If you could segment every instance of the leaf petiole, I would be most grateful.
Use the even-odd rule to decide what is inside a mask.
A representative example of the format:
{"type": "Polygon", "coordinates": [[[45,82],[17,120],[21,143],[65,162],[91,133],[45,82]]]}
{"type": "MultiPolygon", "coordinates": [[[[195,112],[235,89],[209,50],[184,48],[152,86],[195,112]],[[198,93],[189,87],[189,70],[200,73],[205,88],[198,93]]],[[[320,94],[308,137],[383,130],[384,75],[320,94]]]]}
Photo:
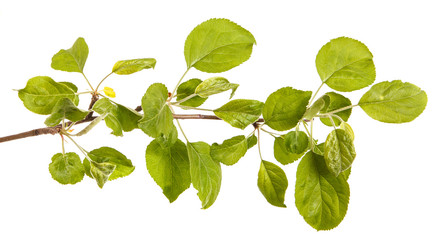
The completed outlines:
{"type": "Polygon", "coordinates": [[[187,69],[181,77],[177,84],[176,85],[171,95],[170,99],[174,98],[175,94],[175,93],[177,90],[177,89],[181,82],[184,78],[190,69],[190,67],[188,68],[187,69]]]}
{"type": "Polygon", "coordinates": [[[96,92],[98,90],[100,86],[104,81],[105,80],[112,74],[114,73],[112,72],[110,73],[103,78],[99,83],[96,88],[96,92]]]}
{"type": "Polygon", "coordinates": [[[83,72],[81,72],[81,73],[87,82],[92,91],[95,92],[95,91],[91,84],[83,72]]]}
{"type": "Polygon", "coordinates": [[[307,104],[307,108],[310,107],[314,99],[315,98],[322,87],[324,85],[325,81],[321,83],[321,84],[315,92],[311,99],[310,100],[308,106],[307,104]]]}

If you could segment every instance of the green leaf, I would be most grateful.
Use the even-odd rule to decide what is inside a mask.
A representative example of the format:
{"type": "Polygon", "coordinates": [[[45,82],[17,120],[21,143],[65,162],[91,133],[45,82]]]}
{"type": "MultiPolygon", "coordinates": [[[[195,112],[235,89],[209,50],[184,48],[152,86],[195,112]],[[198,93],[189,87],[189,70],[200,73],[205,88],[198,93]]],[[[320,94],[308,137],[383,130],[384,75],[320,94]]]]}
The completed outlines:
{"type": "Polygon", "coordinates": [[[109,128],[113,130],[112,133],[117,136],[123,136],[123,131],[128,132],[138,127],[138,122],[143,116],[134,110],[119,104],[113,103],[107,98],[102,98],[95,103],[92,109],[94,111],[101,115],[108,114],[104,119],[106,124],[109,128]]]}
{"type": "Polygon", "coordinates": [[[46,119],[45,124],[48,126],[55,126],[59,124],[63,119],[67,119],[73,122],[79,121],[85,118],[89,112],[89,111],[78,109],[71,100],[67,98],[62,98],[64,99],[59,100],[57,104],[54,107],[50,116],[46,119]]]}
{"type": "Polygon", "coordinates": [[[308,224],[317,230],[329,230],[336,227],[343,219],[347,211],[349,200],[350,190],[348,184],[342,175],[336,177],[328,171],[322,156],[308,152],[299,163],[296,176],[295,195],[295,200],[296,206],[300,213],[308,224]]]}
{"type": "Polygon", "coordinates": [[[215,201],[217,197],[220,190],[222,177],[221,172],[221,167],[219,163],[211,158],[210,150],[210,146],[206,143],[202,142],[197,142],[193,143],[187,143],[188,155],[190,163],[190,170],[193,187],[198,190],[198,196],[202,203],[202,208],[205,209],[209,208],[215,201]]]}
{"type": "Polygon", "coordinates": [[[261,115],[264,103],[260,102],[256,100],[236,99],[229,102],[219,108],[214,110],[214,114],[232,126],[237,128],[244,129],[249,125],[257,121],[261,115]]]}
{"type": "Polygon", "coordinates": [[[100,163],[99,163],[92,161],[91,164],[88,161],[90,172],[90,176],[94,179],[95,179],[97,183],[100,188],[103,188],[104,184],[108,181],[110,174],[111,176],[116,167],[114,164],[106,162],[100,163]]]}
{"type": "MultiPolygon", "coordinates": [[[[78,87],[74,84],[70,82],[57,82],[64,85],[68,87],[75,93],[79,92],[78,91],[78,87]]],[[[77,107],[79,103],[79,96],[77,95],[75,95],[75,97],[73,101],[73,102],[77,107]]]]}
{"type": "MultiPolygon", "coordinates": [[[[200,83],[202,83],[202,80],[195,78],[194,78],[180,84],[177,90],[176,100],[179,101],[184,99],[194,94],[195,94],[195,90],[200,83]]],[[[193,96],[193,97],[185,101],[180,103],[180,105],[193,107],[197,107],[203,104],[207,99],[208,98],[203,98],[199,96],[193,96]]]]}
{"type": "Polygon", "coordinates": [[[341,129],[345,131],[345,132],[349,134],[353,141],[354,141],[355,137],[354,132],[350,125],[348,123],[344,122],[343,122],[339,125],[340,129],[341,129]]]}
{"type": "Polygon", "coordinates": [[[76,96],[74,92],[69,87],[64,84],[56,82],[49,77],[43,76],[38,76],[28,80],[25,88],[18,91],[18,96],[23,102],[25,107],[29,110],[35,113],[40,114],[46,115],[51,113],[53,108],[57,104],[60,99],[64,98],[68,98],[73,101],[75,100],[76,96]]]}
{"type": "Polygon", "coordinates": [[[117,74],[120,75],[128,75],[145,69],[154,68],[156,64],[156,60],[153,58],[143,58],[141,59],[122,60],[117,62],[116,62],[114,66],[113,67],[112,72],[117,74]]]}
{"type": "Polygon", "coordinates": [[[306,133],[302,131],[292,131],[288,133],[284,136],[284,140],[285,144],[287,150],[292,153],[299,154],[303,153],[308,149],[309,145],[309,139],[306,133]]]}
{"type": "MultiPolygon", "coordinates": [[[[326,113],[351,105],[351,101],[347,98],[340,94],[332,92],[329,92],[325,94],[328,96],[328,100],[323,108],[320,113],[326,113]]],[[[348,120],[351,114],[351,108],[349,109],[335,113],[335,115],[337,115],[343,119],[344,121],[348,120]]],[[[321,122],[326,125],[329,126],[333,126],[331,120],[328,118],[320,118],[321,122]]],[[[337,117],[333,117],[333,120],[336,126],[340,126],[341,122],[337,117]]]]}
{"type": "Polygon", "coordinates": [[[284,199],[286,190],[288,186],[288,181],[286,176],[284,172],[281,168],[274,164],[270,162],[262,160],[260,166],[258,174],[258,188],[269,203],[275,206],[282,207],[287,207],[284,203],[284,199]]]}
{"type": "Polygon", "coordinates": [[[147,90],[145,94],[142,99],[142,108],[144,113],[144,117],[140,120],[138,124],[140,129],[142,129],[145,133],[151,137],[155,138],[160,136],[161,134],[168,135],[172,132],[174,126],[173,123],[173,115],[169,107],[167,106],[166,101],[168,98],[168,91],[164,84],[159,83],[155,83],[150,86],[147,90]]]}
{"type": "Polygon", "coordinates": [[[226,19],[211,19],[202,23],[192,30],[185,42],[184,53],[188,70],[192,67],[204,72],[215,73],[224,72],[237,66],[249,59],[252,52],[252,48],[256,41],[251,33],[237,24],[226,19]]]}
{"type": "MultiPolygon", "coordinates": [[[[109,181],[113,180],[118,178],[127,176],[133,172],[135,168],[132,164],[131,160],[127,159],[126,156],[115,149],[108,147],[102,147],[91,151],[87,154],[93,162],[99,165],[99,164],[108,163],[115,167],[112,172],[108,177],[107,175],[109,181]]],[[[87,158],[83,160],[83,162],[85,169],[87,175],[90,176],[95,175],[90,174],[92,166],[87,158]]],[[[106,168],[107,168],[107,165],[101,165],[106,168]]]]}
{"type": "Polygon", "coordinates": [[[162,147],[156,138],[147,146],[145,158],[148,171],[154,180],[162,189],[165,196],[169,199],[170,203],[176,200],[180,194],[190,187],[191,182],[190,167],[186,146],[182,141],[178,140],[170,147],[162,147]]]}
{"type": "Polygon", "coordinates": [[[319,98],[319,99],[315,101],[311,107],[307,109],[303,117],[304,119],[309,120],[313,119],[319,112],[323,109],[330,99],[329,100],[329,96],[325,95],[324,95],[319,98]]]}
{"type": "Polygon", "coordinates": [[[351,167],[346,170],[340,173],[340,174],[343,178],[344,179],[347,181],[351,173],[351,167]]]}
{"type": "Polygon", "coordinates": [[[251,136],[247,138],[247,149],[249,149],[256,145],[258,141],[257,136],[256,138],[255,134],[252,134],[251,136]]]}
{"type": "Polygon", "coordinates": [[[299,154],[293,153],[287,150],[285,142],[283,138],[279,137],[276,137],[274,143],[274,156],[277,161],[284,165],[286,165],[292,163],[300,158],[304,155],[304,152],[303,152],[299,154]]]}
{"type": "Polygon", "coordinates": [[[325,142],[324,147],[324,156],[325,162],[330,172],[337,176],[342,172],[351,167],[351,165],[355,158],[356,154],[352,138],[350,134],[345,131],[341,129],[336,129],[331,132],[328,136],[325,142]]]}
{"type": "Polygon", "coordinates": [[[70,72],[76,72],[83,73],[83,69],[87,59],[89,51],[87,44],[83,38],[78,38],[70,49],[65,50],[61,50],[53,56],[51,66],[53,69],[58,70],[70,72]]]}
{"type": "Polygon", "coordinates": [[[235,93],[235,92],[239,85],[231,83],[226,79],[222,77],[213,77],[205,80],[197,86],[194,93],[198,95],[203,98],[207,98],[208,96],[223,92],[232,89],[232,91],[230,97],[231,99],[235,93]]]}
{"type": "Polygon", "coordinates": [[[316,67],[322,82],[327,84],[331,88],[338,91],[348,92],[364,88],[373,83],[376,76],[375,67],[372,59],[373,56],[366,46],[362,43],[353,39],[345,37],[338,37],[340,38],[333,39],[322,47],[318,53],[316,59],[316,67]]]}
{"type": "Polygon", "coordinates": [[[211,149],[211,156],[214,161],[220,162],[226,165],[232,165],[238,162],[238,160],[246,154],[248,147],[248,142],[245,136],[239,135],[226,140],[220,145],[216,143],[212,144],[211,149]]]}
{"type": "Polygon", "coordinates": [[[399,123],[410,122],[420,115],[425,109],[427,102],[427,93],[418,87],[410,83],[399,81],[401,80],[395,80],[391,82],[387,81],[376,84],[368,91],[361,98],[358,105],[372,118],[379,121],[389,123],[399,123]]]}
{"type": "Polygon", "coordinates": [[[70,152],[65,154],[59,153],[55,154],[52,158],[52,162],[49,165],[49,170],[52,178],[62,184],[75,184],[79,182],[83,179],[84,175],[84,167],[81,162],[80,158],[75,152],[70,152]]]}
{"type": "Polygon", "coordinates": [[[290,87],[285,87],[280,89],[269,95],[264,106],[263,111],[263,115],[266,124],[275,130],[282,131],[288,130],[295,127],[304,114],[309,101],[311,97],[311,91],[303,91],[294,89],[290,87]]]}

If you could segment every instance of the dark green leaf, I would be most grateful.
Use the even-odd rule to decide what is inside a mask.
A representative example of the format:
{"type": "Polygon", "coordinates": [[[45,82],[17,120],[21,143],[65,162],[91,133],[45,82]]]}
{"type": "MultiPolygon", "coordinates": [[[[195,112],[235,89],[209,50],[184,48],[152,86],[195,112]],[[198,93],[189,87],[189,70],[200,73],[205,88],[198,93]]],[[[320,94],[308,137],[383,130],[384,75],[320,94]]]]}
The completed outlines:
{"type": "Polygon", "coordinates": [[[284,140],[286,148],[289,152],[297,154],[301,154],[305,152],[308,148],[309,146],[309,139],[306,133],[302,131],[291,131],[284,136],[284,140]]]}
{"type": "Polygon", "coordinates": [[[70,72],[76,72],[83,73],[83,69],[87,59],[89,51],[87,44],[83,38],[78,38],[70,49],[65,50],[61,50],[53,56],[51,66],[53,69],[58,70],[70,72]]]}
{"type": "MultiPolygon", "coordinates": [[[[329,92],[325,94],[328,96],[328,100],[323,108],[320,113],[326,113],[351,105],[351,101],[347,98],[340,94],[332,92],[329,92]]],[[[349,109],[335,113],[335,115],[337,115],[343,119],[344,121],[348,120],[351,114],[351,108],[349,109]]],[[[333,126],[331,120],[328,118],[320,118],[321,122],[326,125],[329,126],[333,126]]],[[[339,126],[341,122],[337,117],[333,117],[333,120],[336,126],[339,126]]]]}
{"type": "Polygon", "coordinates": [[[282,207],[287,207],[284,203],[284,199],[286,190],[288,186],[288,181],[286,176],[284,172],[281,168],[274,164],[270,162],[262,160],[260,166],[258,174],[258,186],[261,192],[269,203],[275,206],[282,207]]]}
{"type": "Polygon", "coordinates": [[[353,39],[345,37],[342,37],[333,39],[321,48],[316,58],[316,67],[322,81],[334,90],[346,92],[361,89],[373,83],[376,76],[375,67],[372,59],[373,56],[366,46],[362,43],[353,39]]]}
{"type": "Polygon", "coordinates": [[[139,128],[143,130],[148,136],[155,138],[160,136],[161,134],[168,135],[173,131],[173,115],[170,109],[166,103],[166,101],[168,98],[168,91],[164,84],[159,83],[155,83],[150,86],[146,92],[142,99],[142,108],[144,113],[144,117],[139,121],[139,128]]]}
{"type": "Polygon", "coordinates": [[[63,119],[67,119],[73,122],[79,121],[85,118],[89,112],[89,111],[78,109],[71,100],[67,98],[62,98],[64,99],[59,100],[57,104],[54,107],[50,116],[46,119],[45,124],[48,126],[55,126],[59,124],[63,119]]]}
{"type": "Polygon", "coordinates": [[[146,156],[145,154],[147,168],[150,174],[155,181],[162,189],[164,194],[169,200],[171,202],[175,201],[181,193],[190,187],[191,181],[190,168],[186,145],[182,141],[178,140],[170,147],[162,147],[159,143],[157,139],[154,139],[148,146],[146,150],[146,156]]]}
{"type": "Polygon", "coordinates": [[[324,149],[324,158],[329,171],[337,176],[342,172],[351,167],[351,165],[355,158],[356,154],[352,138],[350,134],[345,131],[341,129],[336,129],[331,132],[328,136],[325,142],[324,149]]]}
{"type": "Polygon", "coordinates": [[[399,123],[410,122],[420,115],[425,109],[427,102],[427,97],[426,92],[422,90],[418,87],[410,83],[403,82],[398,80],[390,82],[387,81],[376,84],[368,91],[363,95],[359,102],[359,104],[364,111],[372,118],[379,121],[389,123],[399,123]]]}
{"type": "Polygon", "coordinates": [[[140,59],[123,60],[116,62],[111,72],[121,75],[126,75],[134,73],[145,69],[154,68],[156,64],[156,60],[153,58],[144,58],[140,59]]]}
{"type": "Polygon", "coordinates": [[[232,91],[230,97],[231,99],[235,93],[235,92],[239,85],[231,83],[226,79],[222,77],[213,77],[205,80],[197,86],[195,90],[195,94],[196,94],[203,98],[207,98],[208,96],[223,92],[232,89],[232,91]]]}
{"type": "Polygon", "coordinates": [[[264,104],[256,100],[235,99],[229,102],[219,108],[214,110],[215,115],[231,125],[231,126],[243,129],[258,120],[261,114],[264,104]]]}
{"type": "Polygon", "coordinates": [[[286,149],[286,145],[283,138],[279,137],[276,137],[274,143],[274,156],[277,161],[284,165],[286,165],[292,163],[302,157],[304,153],[296,154],[291,152],[286,149]]]}
{"type": "Polygon", "coordinates": [[[349,200],[350,191],[349,186],[342,174],[336,177],[327,170],[323,157],[308,151],[299,164],[296,175],[295,196],[295,200],[296,206],[300,213],[308,224],[317,230],[329,230],[338,226],[343,219],[347,211],[349,200]]]}
{"type": "Polygon", "coordinates": [[[211,147],[211,156],[213,160],[220,162],[226,165],[232,165],[238,162],[238,160],[246,154],[248,147],[247,139],[242,135],[236,136],[226,140],[221,144],[214,143],[211,147]]]}
{"type": "Polygon", "coordinates": [[[193,187],[198,190],[198,196],[202,203],[202,208],[205,209],[209,208],[215,201],[217,197],[220,190],[222,176],[221,171],[221,167],[219,163],[211,158],[210,151],[210,147],[207,143],[201,142],[197,142],[193,143],[187,143],[188,155],[190,163],[190,170],[193,187]]]}
{"type": "MultiPolygon", "coordinates": [[[[202,82],[200,79],[194,78],[180,84],[177,90],[176,100],[178,101],[182,100],[191,95],[195,94],[195,90],[200,83],[202,82]]],[[[203,104],[207,99],[208,98],[203,98],[199,96],[193,96],[193,97],[185,101],[180,103],[180,105],[193,107],[197,107],[203,104]]]]}
{"type": "Polygon", "coordinates": [[[275,130],[282,131],[288,130],[295,127],[304,114],[310,98],[311,98],[311,91],[303,91],[294,89],[290,87],[285,87],[276,91],[270,95],[267,99],[263,109],[263,115],[266,124],[275,130]]]}
{"type": "Polygon", "coordinates": [[[248,60],[252,52],[252,48],[256,41],[251,33],[237,24],[226,19],[210,19],[197,26],[188,36],[185,42],[184,54],[188,69],[192,67],[204,72],[215,73],[223,72],[235,67],[248,60]]]}
{"type": "Polygon", "coordinates": [[[84,175],[84,168],[78,155],[74,152],[70,152],[65,154],[59,153],[55,154],[52,158],[52,162],[49,165],[49,170],[52,176],[52,178],[62,184],[75,184],[79,182],[83,179],[84,175]]]}
{"type": "Polygon", "coordinates": [[[53,108],[57,104],[60,99],[64,98],[68,98],[73,101],[75,100],[76,96],[72,89],[64,84],[58,83],[53,80],[49,77],[43,76],[40,76],[29,79],[25,88],[18,91],[18,96],[23,102],[25,107],[29,110],[35,113],[40,114],[46,115],[51,113],[53,108]]]}

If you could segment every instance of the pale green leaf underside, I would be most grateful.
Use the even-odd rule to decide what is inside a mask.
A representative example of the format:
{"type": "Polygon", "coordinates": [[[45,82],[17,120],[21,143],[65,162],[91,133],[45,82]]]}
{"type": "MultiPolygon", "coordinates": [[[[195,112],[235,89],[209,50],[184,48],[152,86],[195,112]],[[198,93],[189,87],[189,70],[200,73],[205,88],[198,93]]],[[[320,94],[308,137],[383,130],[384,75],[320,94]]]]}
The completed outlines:
{"type": "Polygon", "coordinates": [[[328,136],[325,142],[324,147],[324,157],[328,170],[336,176],[338,176],[342,172],[350,168],[356,156],[356,154],[353,142],[351,135],[342,129],[336,129],[331,132],[328,136]]]}
{"type": "Polygon", "coordinates": [[[18,91],[18,97],[22,100],[25,107],[29,110],[35,113],[44,115],[51,114],[54,107],[60,99],[67,98],[75,102],[76,96],[72,89],[64,84],[56,82],[49,77],[43,76],[38,76],[28,80],[25,88],[18,91]]]}
{"type": "Polygon", "coordinates": [[[240,158],[246,154],[248,147],[248,142],[244,135],[239,135],[241,136],[236,136],[226,140],[221,144],[214,143],[211,147],[211,156],[213,160],[220,162],[226,165],[232,165],[238,162],[240,158]]]}
{"type": "Polygon", "coordinates": [[[221,167],[219,163],[211,158],[210,151],[210,147],[207,143],[201,142],[197,142],[193,143],[187,143],[188,157],[189,157],[190,165],[191,180],[194,187],[198,192],[198,196],[202,203],[202,208],[205,209],[209,208],[215,201],[220,191],[222,175],[221,171],[221,167]]]}
{"type": "Polygon", "coordinates": [[[277,161],[284,165],[286,165],[292,163],[297,160],[303,156],[305,152],[298,154],[293,153],[287,150],[286,145],[283,138],[279,137],[276,137],[274,141],[274,156],[277,161]]]}
{"type": "Polygon", "coordinates": [[[71,152],[63,154],[59,152],[52,157],[52,161],[49,165],[49,170],[53,179],[57,181],[62,184],[75,184],[79,182],[83,179],[85,173],[83,164],[82,164],[79,156],[76,153],[71,152]]]}
{"type": "Polygon", "coordinates": [[[262,160],[260,166],[258,174],[258,187],[261,192],[268,202],[273,205],[279,207],[287,207],[284,203],[285,193],[288,186],[288,181],[286,176],[284,172],[281,168],[274,164],[270,162],[262,160]]]}
{"type": "Polygon", "coordinates": [[[192,30],[185,41],[184,54],[188,69],[192,67],[204,72],[213,73],[223,72],[235,67],[248,60],[252,52],[252,48],[256,41],[251,33],[237,24],[226,19],[211,19],[202,23],[192,30]]]}
{"type": "Polygon", "coordinates": [[[381,122],[392,123],[399,123],[410,122],[420,115],[424,110],[427,104],[427,93],[418,87],[410,83],[399,81],[401,80],[395,80],[391,82],[387,81],[376,84],[368,91],[363,95],[358,104],[370,117],[381,122]]]}
{"type": "Polygon", "coordinates": [[[295,204],[300,213],[308,224],[317,230],[329,230],[338,226],[345,216],[347,211],[349,200],[350,191],[348,183],[342,174],[336,177],[327,170],[323,157],[309,151],[303,158],[299,164],[297,170],[295,190],[295,204]]]}
{"type": "Polygon", "coordinates": [[[51,66],[53,69],[58,70],[70,72],[76,72],[83,73],[83,69],[87,59],[89,51],[87,44],[83,38],[78,38],[70,49],[65,50],[61,50],[53,56],[51,66]]]}
{"type": "Polygon", "coordinates": [[[60,123],[64,118],[73,122],[79,121],[85,118],[89,112],[89,111],[78,109],[74,104],[69,98],[64,98],[60,100],[57,103],[54,107],[50,116],[45,120],[45,124],[48,126],[55,126],[60,123]]]}
{"type": "Polygon", "coordinates": [[[117,62],[116,62],[112,70],[112,72],[117,74],[120,75],[126,75],[134,73],[145,69],[154,68],[156,64],[156,60],[153,58],[143,58],[141,59],[122,60],[117,62]]]}
{"type": "Polygon", "coordinates": [[[237,99],[229,102],[219,108],[214,110],[214,114],[232,126],[238,128],[243,129],[258,120],[262,112],[263,107],[264,103],[254,100],[241,99],[237,99]]]}
{"type": "Polygon", "coordinates": [[[375,68],[372,58],[373,56],[366,46],[362,43],[353,39],[345,37],[341,37],[339,38],[333,39],[322,47],[318,53],[315,61],[317,70],[322,81],[334,90],[346,92],[361,89],[373,83],[376,77],[375,68]]]}
{"type": "Polygon", "coordinates": [[[205,80],[197,86],[194,92],[194,93],[203,98],[206,98],[212,95],[216,94],[232,89],[232,90],[230,97],[231,99],[235,93],[235,92],[239,85],[237,84],[231,83],[226,79],[222,77],[213,77],[205,80]]]}
{"type": "Polygon", "coordinates": [[[190,167],[186,145],[182,141],[178,140],[170,147],[162,147],[156,138],[148,146],[146,150],[146,156],[145,154],[147,169],[151,176],[154,180],[162,189],[165,196],[169,199],[170,203],[176,200],[181,193],[190,187],[191,182],[190,167]]]}
{"type": "MultiPolygon", "coordinates": [[[[177,90],[176,100],[178,101],[182,100],[191,95],[195,94],[195,90],[200,83],[202,83],[202,80],[195,78],[194,78],[180,84],[177,90]]],[[[207,99],[208,98],[203,98],[199,96],[193,96],[193,97],[185,101],[180,103],[180,105],[193,107],[197,107],[203,104],[207,99]]]]}

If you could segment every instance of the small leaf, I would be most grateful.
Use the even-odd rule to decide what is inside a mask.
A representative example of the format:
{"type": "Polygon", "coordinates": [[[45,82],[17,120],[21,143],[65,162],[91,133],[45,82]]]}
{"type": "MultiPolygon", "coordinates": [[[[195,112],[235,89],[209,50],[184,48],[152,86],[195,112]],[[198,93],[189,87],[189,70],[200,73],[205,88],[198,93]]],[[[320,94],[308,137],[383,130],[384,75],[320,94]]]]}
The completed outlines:
{"type": "Polygon", "coordinates": [[[248,60],[252,52],[252,48],[256,41],[251,33],[237,24],[226,19],[211,19],[202,23],[192,30],[185,42],[184,53],[188,70],[192,67],[204,72],[213,73],[223,72],[235,67],[248,60]]]}
{"type": "Polygon", "coordinates": [[[237,128],[244,129],[249,125],[257,121],[261,114],[264,105],[265,104],[256,100],[237,99],[229,102],[219,108],[214,110],[214,114],[232,126],[237,128]]]}
{"type": "Polygon", "coordinates": [[[213,160],[220,162],[226,165],[232,165],[238,162],[238,160],[246,154],[248,147],[248,142],[244,135],[239,135],[241,136],[236,136],[226,140],[221,144],[214,143],[211,147],[211,156],[213,160]]]}
{"type": "Polygon", "coordinates": [[[257,137],[254,135],[256,134],[252,134],[251,136],[247,138],[247,148],[249,149],[256,145],[258,141],[257,137]]]}
{"type": "Polygon", "coordinates": [[[284,87],[271,94],[267,99],[263,109],[263,115],[266,124],[275,130],[282,131],[288,130],[295,127],[304,114],[309,101],[311,97],[311,91],[303,91],[294,89],[290,87],[284,87]]]}
{"type": "Polygon", "coordinates": [[[286,190],[288,186],[288,181],[286,176],[284,172],[281,168],[274,164],[270,162],[262,160],[260,166],[258,174],[258,186],[261,192],[269,203],[275,206],[282,207],[287,207],[284,203],[284,199],[286,190]]]}
{"type": "Polygon", "coordinates": [[[331,132],[328,136],[325,142],[324,147],[324,156],[325,162],[330,172],[337,176],[342,172],[351,167],[351,165],[355,158],[356,154],[352,138],[350,134],[345,131],[341,129],[336,129],[331,132]]]}
{"type": "Polygon", "coordinates": [[[308,151],[299,164],[296,175],[295,196],[295,203],[298,210],[308,224],[317,230],[329,230],[338,226],[345,216],[347,211],[349,201],[350,191],[348,184],[342,175],[336,177],[327,170],[323,157],[308,151]]]}
{"type": "Polygon", "coordinates": [[[287,150],[285,142],[283,138],[279,137],[276,137],[274,143],[274,156],[277,161],[284,165],[286,165],[292,163],[297,160],[303,156],[305,152],[299,154],[293,153],[287,150]]]}
{"type": "Polygon", "coordinates": [[[104,91],[103,89],[105,95],[111,98],[115,98],[116,96],[116,95],[113,89],[109,87],[104,87],[104,91]]]}
{"type": "Polygon", "coordinates": [[[287,151],[292,152],[290,153],[301,154],[303,153],[308,149],[309,145],[309,139],[306,133],[302,131],[291,131],[284,136],[284,140],[287,151]]]}
{"type": "Polygon", "coordinates": [[[90,171],[90,175],[91,175],[93,179],[95,179],[97,183],[100,188],[103,188],[104,184],[108,181],[110,175],[112,174],[116,167],[114,164],[106,162],[100,163],[99,163],[92,161],[91,164],[89,162],[90,171]]]}
{"type": "Polygon", "coordinates": [[[89,111],[78,109],[71,100],[67,98],[62,98],[64,99],[59,100],[57,104],[54,107],[50,116],[46,119],[45,124],[48,126],[55,126],[59,124],[63,119],[67,119],[73,122],[79,121],[85,118],[89,112],[89,111]]]}
{"type": "Polygon", "coordinates": [[[201,142],[197,142],[193,143],[187,143],[188,154],[190,165],[191,180],[194,187],[198,192],[198,196],[202,203],[202,208],[205,209],[209,208],[215,201],[217,197],[220,190],[222,176],[221,171],[221,167],[219,163],[211,158],[210,151],[210,147],[207,143],[201,142]]]}
{"type": "Polygon", "coordinates": [[[315,101],[311,107],[307,109],[303,117],[304,119],[309,120],[313,119],[325,106],[329,101],[329,96],[325,95],[324,95],[315,101]]]}
{"type": "Polygon", "coordinates": [[[78,38],[70,49],[65,50],[61,50],[53,56],[51,66],[53,69],[58,70],[70,72],[76,72],[83,73],[83,69],[87,59],[89,51],[87,44],[83,38],[78,38]]]}
{"type": "Polygon", "coordinates": [[[353,141],[354,141],[355,137],[354,132],[350,125],[348,123],[344,122],[343,122],[339,125],[340,129],[342,129],[343,130],[350,135],[353,141]]]}
{"type": "Polygon", "coordinates": [[[327,84],[331,88],[338,91],[348,92],[364,88],[373,83],[376,76],[375,67],[372,59],[373,56],[366,46],[362,43],[353,39],[345,37],[341,37],[332,40],[323,46],[316,56],[316,67],[322,82],[327,84]]]}
{"type": "Polygon", "coordinates": [[[75,152],[70,152],[63,155],[62,153],[57,153],[52,157],[52,161],[49,165],[49,170],[52,176],[52,178],[62,184],[75,184],[79,182],[83,179],[84,175],[84,167],[81,162],[80,158],[75,152]]]}
{"type": "Polygon", "coordinates": [[[208,96],[223,92],[232,89],[232,91],[230,97],[231,99],[235,93],[235,92],[239,85],[231,83],[226,79],[222,77],[213,77],[205,80],[201,83],[199,84],[195,90],[195,94],[196,94],[203,98],[207,98],[208,96]]]}
{"type": "Polygon", "coordinates": [[[174,126],[173,123],[173,115],[170,109],[167,105],[166,102],[168,98],[168,91],[164,84],[159,83],[155,83],[150,86],[147,90],[145,94],[142,99],[142,108],[144,113],[144,117],[139,121],[139,128],[152,138],[158,138],[161,134],[168,135],[172,132],[174,126]]]}
{"type": "MultiPolygon", "coordinates": [[[[329,92],[325,94],[328,96],[328,100],[323,108],[320,113],[326,113],[351,105],[351,101],[347,98],[340,94],[332,92],[329,92]]],[[[337,115],[345,121],[347,121],[349,118],[351,114],[352,109],[348,109],[343,111],[335,113],[335,115],[337,115]]],[[[329,126],[334,126],[329,118],[320,118],[321,122],[326,125],[329,126]]],[[[334,122],[336,126],[339,126],[341,122],[337,117],[333,117],[333,122],[334,122]]]]}
{"type": "Polygon", "coordinates": [[[363,95],[359,102],[359,106],[372,118],[379,121],[389,123],[399,123],[410,122],[420,115],[424,110],[427,104],[427,93],[418,87],[410,83],[403,82],[399,80],[395,80],[391,82],[387,81],[376,84],[368,91],[363,95]]]}
{"type": "Polygon", "coordinates": [[[25,107],[29,110],[35,113],[40,114],[46,115],[51,113],[53,109],[60,99],[67,98],[73,101],[75,100],[76,96],[72,89],[64,84],[56,82],[49,77],[43,76],[40,76],[29,79],[25,88],[18,91],[18,96],[23,102],[25,107]]]}
{"type": "Polygon", "coordinates": [[[163,147],[156,138],[147,146],[145,158],[148,171],[154,180],[162,189],[165,196],[169,199],[170,203],[176,200],[181,193],[190,187],[191,182],[190,167],[186,145],[182,141],[178,140],[170,147],[163,147]]]}
{"type": "MultiPolygon", "coordinates": [[[[188,97],[191,95],[195,94],[195,90],[200,83],[202,83],[202,80],[195,78],[194,78],[180,84],[177,90],[176,100],[179,101],[188,97]]],[[[199,96],[193,96],[193,97],[185,101],[180,103],[180,105],[193,107],[197,107],[203,104],[207,99],[208,98],[203,98],[199,96]]]]}
{"type": "MultiPolygon", "coordinates": [[[[118,178],[127,176],[133,172],[135,168],[132,164],[131,160],[126,158],[126,156],[115,149],[108,147],[102,147],[91,151],[87,154],[93,162],[97,164],[109,163],[114,167],[111,174],[107,177],[109,181],[113,180],[118,178]]],[[[91,168],[90,162],[87,158],[83,160],[83,162],[87,176],[94,175],[90,174],[91,168]]]]}
{"type": "Polygon", "coordinates": [[[123,60],[116,62],[112,70],[112,72],[120,75],[126,75],[141,71],[145,69],[154,68],[156,64],[156,60],[153,58],[143,58],[141,59],[123,60]]]}

